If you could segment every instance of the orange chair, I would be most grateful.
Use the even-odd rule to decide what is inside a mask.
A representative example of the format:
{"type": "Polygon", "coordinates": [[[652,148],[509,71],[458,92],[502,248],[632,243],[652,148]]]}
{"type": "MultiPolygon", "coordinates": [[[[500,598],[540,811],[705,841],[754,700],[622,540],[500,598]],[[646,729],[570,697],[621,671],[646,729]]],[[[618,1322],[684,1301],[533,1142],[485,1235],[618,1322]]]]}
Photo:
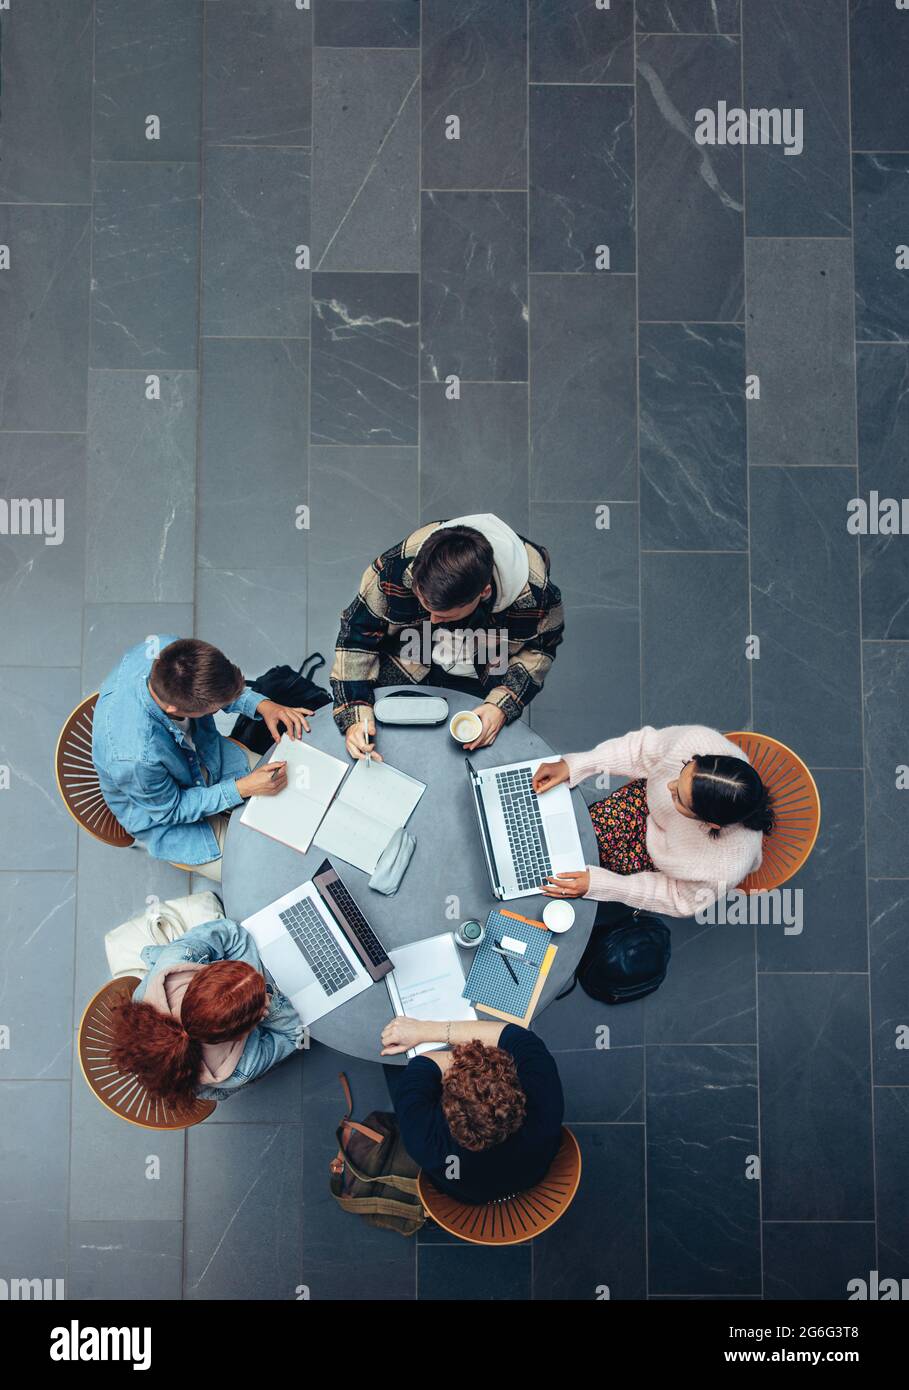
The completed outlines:
{"type": "Polygon", "coordinates": [[[82,1072],[89,1087],[106,1108],[129,1122],[142,1127],[159,1130],[185,1129],[207,1118],[216,1108],[216,1101],[196,1099],[188,1104],[175,1107],[151,1095],[135,1076],[119,1071],[110,1058],[112,1035],[112,1012],[115,1007],[129,1001],[139,982],[139,977],[123,976],[108,982],[100,989],[86,1007],[79,1027],[78,1050],[82,1072]]]}
{"type": "Polygon", "coordinates": [[[418,1191],[426,1213],[444,1230],[471,1243],[499,1246],[521,1243],[532,1239],[555,1224],[569,1207],[578,1189],[582,1167],[580,1150],[576,1138],[568,1128],[563,1126],[561,1146],[544,1179],[531,1189],[484,1205],[463,1204],[447,1193],[440,1192],[421,1170],[418,1179],[418,1191]]]}
{"type": "Polygon", "coordinates": [[[820,798],[814,779],[803,761],[789,747],[766,735],[738,730],[724,735],[743,751],[761,778],[771,797],[775,819],[774,831],[764,837],[763,856],[760,868],[747,876],[737,887],[749,893],[771,890],[782,885],[802,867],[815,845],[820,825],[820,798]]]}
{"type": "Polygon", "coordinates": [[[104,800],[92,758],[92,734],[94,711],[98,696],[97,691],[82,701],[67,719],[58,739],[55,757],[57,785],[66,808],[81,827],[103,843],[116,847],[128,847],[134,843],[133,837],[122,827],[104,800]]]}

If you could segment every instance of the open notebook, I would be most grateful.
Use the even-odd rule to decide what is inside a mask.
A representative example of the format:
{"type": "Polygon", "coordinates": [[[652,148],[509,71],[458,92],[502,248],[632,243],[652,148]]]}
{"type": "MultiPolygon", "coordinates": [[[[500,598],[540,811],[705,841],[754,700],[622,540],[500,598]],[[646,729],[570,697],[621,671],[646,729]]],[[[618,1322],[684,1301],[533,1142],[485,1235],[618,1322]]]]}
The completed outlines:
{"type": "Polygon", "coordinates": [[[372,874],[381,855],[395,831],[405,825],[425,790],[425,784],[385,763],[361,761],[353,767],[319,827],[314,841],[318,848],[372,874]]]}
{"type": "Polygon", "coordinates": [[[346,763],[315,748],[304,739],[293,740],[284,733],[273,751],[268,762],[286,760],[288,781],[286,788],[275,796],[254,796],[248,800],[241,817],[241,822],[305,854],[311,845],[315,832],[347,770],[346,763]]]}

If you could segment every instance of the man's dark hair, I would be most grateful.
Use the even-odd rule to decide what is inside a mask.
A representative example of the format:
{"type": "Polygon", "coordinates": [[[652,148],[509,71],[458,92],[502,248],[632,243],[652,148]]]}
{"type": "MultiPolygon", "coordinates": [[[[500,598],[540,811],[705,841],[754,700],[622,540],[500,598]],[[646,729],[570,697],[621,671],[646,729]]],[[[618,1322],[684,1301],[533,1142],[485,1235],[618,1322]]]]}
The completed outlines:
{"type": "Polygon", "coordinates": [[[423,543],[413,563],[411,574],[412,583],[426,607],[434,611],[442,611],[462,607],[478,599],[484,588],[492,581],[494,558],[493,548],[485,536],[473,527],[459,526],[438,528],[423,543]]]}
{"type": "Polygon", "coordinates": [[[163,703],[175,706],[181,711],[192,712],[216,706],[220,708],[234,701],[240,695],[245,683],[242,672],[218,649],[209,643],[195,639],[178,639],[163,649],[152,667],[149,680],[152,690],[163,703]]]}

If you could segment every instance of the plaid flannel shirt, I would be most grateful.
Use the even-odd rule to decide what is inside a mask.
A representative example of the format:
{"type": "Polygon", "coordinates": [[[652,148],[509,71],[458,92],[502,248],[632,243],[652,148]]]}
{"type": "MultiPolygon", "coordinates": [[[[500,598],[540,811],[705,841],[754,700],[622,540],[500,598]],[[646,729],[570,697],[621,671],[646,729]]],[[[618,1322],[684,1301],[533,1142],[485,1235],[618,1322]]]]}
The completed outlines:
{"type": "MultiPolygon", "coordinates": [[[[401,684],[423,682],[430,673],[430,665],[410,659],[413,636],[429,618],[413,591],[411,580],[412,563],[421,544],[441,523],[434,522],[422,527],[378,557],[364,573],[356,599],[343,611],[331,676],[335,721],[342,733],[363,717],[363,706],[371,710],[381,657],[390,657],[401,671],[401,684]]],[[[510,724],[540,691],[563,636],[564,618],[560,592],[550,579],[548,557],[544,551],[522,537],[529,564],[529,580],[509,608],[493,613],[490,601],[481,601],[476,610],[452,628],[482,633],[507,632],[507,670],[492,670],[501,661],[475,661],[484,701],[499,706],[510,724]]]]}

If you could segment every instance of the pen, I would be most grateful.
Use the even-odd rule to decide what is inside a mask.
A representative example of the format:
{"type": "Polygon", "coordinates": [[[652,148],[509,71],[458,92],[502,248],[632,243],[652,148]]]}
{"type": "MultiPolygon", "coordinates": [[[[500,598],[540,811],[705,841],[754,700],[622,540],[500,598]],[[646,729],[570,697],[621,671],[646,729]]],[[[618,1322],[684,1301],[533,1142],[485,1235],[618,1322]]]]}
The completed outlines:
{"type": "MultiPolygon", "coordinates": [[[[362,722],[364,735],[367,745],[369,742],[368,720],[364,713],[362,722]]],[[[368,767],[371,762],[371,753],[367,750],[365,757],[365,761],[368,767]]]]}
{"type": "Polygon", "coordinates": [[[499,954],[507,968],[515,984],[519,984],[518,978],[507,955],[499,942],[494,942],[493,947],[494,951],[499,954]]]}

